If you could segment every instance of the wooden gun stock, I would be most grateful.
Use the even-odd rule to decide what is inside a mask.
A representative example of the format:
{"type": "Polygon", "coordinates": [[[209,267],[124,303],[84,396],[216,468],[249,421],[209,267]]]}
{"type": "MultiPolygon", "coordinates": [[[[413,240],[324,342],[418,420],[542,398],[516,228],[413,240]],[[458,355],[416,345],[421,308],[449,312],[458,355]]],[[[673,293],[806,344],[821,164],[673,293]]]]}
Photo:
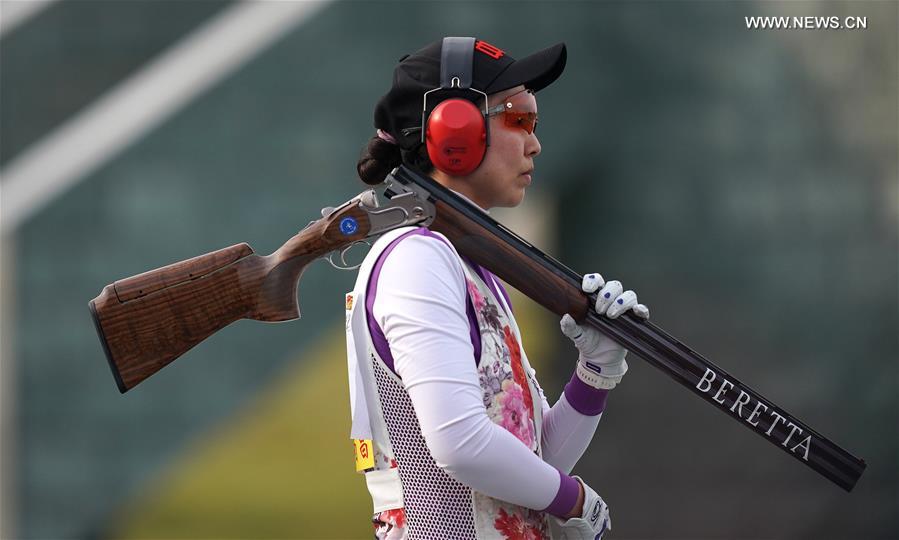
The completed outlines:
{"type": "Polygon", "coordinates": [[[316,258],[365,238],[370,230],[368,215],[353,199],[301,231],[269,256],[258,256],[246,242],[108,284],[88,305],[119,390],[124,393],[230,323],[243,318],[272,322],[291,320],[300,316],[297,298],[297,286],[304,270],[316,258]]]}

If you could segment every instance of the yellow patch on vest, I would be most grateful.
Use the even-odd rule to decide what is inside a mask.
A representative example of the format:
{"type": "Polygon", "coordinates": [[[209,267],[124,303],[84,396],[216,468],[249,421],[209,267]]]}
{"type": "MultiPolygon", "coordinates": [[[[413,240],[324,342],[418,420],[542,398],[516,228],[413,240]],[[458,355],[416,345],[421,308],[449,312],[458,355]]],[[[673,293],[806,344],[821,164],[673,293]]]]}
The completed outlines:
{"type": "Polygon", "coordinates": [[[372,443],[371,439],[354,439],[355,459],[356,471],[362,471],[374,468],[374,455],[372,443]]]}

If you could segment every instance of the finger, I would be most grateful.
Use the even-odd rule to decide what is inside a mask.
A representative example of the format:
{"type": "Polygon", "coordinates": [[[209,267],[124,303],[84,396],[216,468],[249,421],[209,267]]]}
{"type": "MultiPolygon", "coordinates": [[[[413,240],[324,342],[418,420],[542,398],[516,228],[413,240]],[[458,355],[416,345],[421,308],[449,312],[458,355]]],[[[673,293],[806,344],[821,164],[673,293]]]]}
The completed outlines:
{"type": "Polygon", "coordinates": [[[600,290],[595,303],[595,309],[598,314],[605,314],[606,310],[618,296],[622,293],[623,289],[621,282],[614,280],[606,283],[604,287],[600,290]]]}
{"type": "Polygon", "coordinates": [[[639,317],[648,321],[649,317],[649,308],[642,304],[637,304],[633,309],[634,314],[639,317]]]}
{"type": "Polygon", "coordinates": [[[618,317],[622,313],[632,308],[637,305],[637,295],[631,289],[618,296],[608,309],[606,314],[608,317],[613,319],[618,317]]]}
{"type": "Polygon", "coordinates": [[[582,335],[582,330],[569,314],[565,314],[560,321],[560,326],[562,333],[574,341],[582,335]]]}
{"type": "Polygon", "coordinates": [[[592,293],[594,292],[605,284],[605,282],[601,275],[597,273],[593,273],[584,275],[582,283],[582,290],[588,293],[592,293]]]}

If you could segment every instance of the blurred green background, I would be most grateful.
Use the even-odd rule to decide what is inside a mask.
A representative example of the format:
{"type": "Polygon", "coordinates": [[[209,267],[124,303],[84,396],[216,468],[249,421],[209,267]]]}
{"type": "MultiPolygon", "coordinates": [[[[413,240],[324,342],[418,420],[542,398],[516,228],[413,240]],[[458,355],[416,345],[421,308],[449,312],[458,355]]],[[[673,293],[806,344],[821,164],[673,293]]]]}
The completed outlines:
{"type": "MultiPolygon", "coordinates": [[[[307,271],[298,290],[303,319],[275,325],[240,320],[125,396],[117,392],[89,317],[87,302],[114,280],[243,241],[269,254],[319,213],[365,189],[355,176],[356,158],[373,131],[371,113],[400,56],[444,35],[476,35],[520,57],[562,40],[569,46],[565,75],[539,95],[542,154],[524,206],[493,214],[579,272],[599,271],[638,291],[657,323],[869,464],[855,491],[847,495],[634,357],[627,380],[615,391],[594,442],[575,470],[602,494],[614,512],[615,538],[706,539],[885,539],[899,536],[899,248],[898,116],[899,6],[896,2],[329,2],[301,6],[209,1],[46,1],[30,13],[22,1],[2,0],[0,5],[0,199],[3,213],[0,413],[2,417],[0,535],[3,539],[216,538],[368,538],[370,501],[353,467],[343,337],[343,296],[356,277],[319,261],[307,271]],[[194,77],[200,89],[170,108],[80,173],[69,164],[114,130],[97,129],[73,140],[74,153],[53,152],[48,142],[65,135],[155,69],[185,57],[198,36],[214,44],[183,71],[112,119],[112,125],[135,125],[167,88],[194,77]],[[761,15],[866,16],[866,30],[748,30],[743,17],[761,15]],[[254,32],[273,40],[233,59],[232,67],[215,72],[212,56],[254,32]],[[256,13],[284,9],[283,28],[266,30],[256,13]],[[27,163],[60,169],[29,176],[27,163]],[[237,35],[223,31],[225,20],[238,20],[237,35]]],[[[556,400],[577,356],[550,315],[520,296],[513,297],[529,351],[551,400],[556,400]]]]}

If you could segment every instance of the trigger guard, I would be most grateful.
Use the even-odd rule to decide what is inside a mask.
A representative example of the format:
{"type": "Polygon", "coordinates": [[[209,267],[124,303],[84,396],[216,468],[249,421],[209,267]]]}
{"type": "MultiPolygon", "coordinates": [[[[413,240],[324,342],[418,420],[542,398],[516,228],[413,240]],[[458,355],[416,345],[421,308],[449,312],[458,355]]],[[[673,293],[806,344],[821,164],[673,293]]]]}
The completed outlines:
{"type": "Polygon", "coordinates": [[[370,243],[364,240],[357,240],[339,251],[340,261],[344,266],[341,266],[334,262],[333,258],[336,252],[332,252],[327,255],[322,257],[324,259],[335,268],[341,270],[355,270],[361,267],[362,263],[352,266],[349,265],[345,257],[346,253],[354,246],[358,244],[365,244],[371,247],[370,243]]]}

